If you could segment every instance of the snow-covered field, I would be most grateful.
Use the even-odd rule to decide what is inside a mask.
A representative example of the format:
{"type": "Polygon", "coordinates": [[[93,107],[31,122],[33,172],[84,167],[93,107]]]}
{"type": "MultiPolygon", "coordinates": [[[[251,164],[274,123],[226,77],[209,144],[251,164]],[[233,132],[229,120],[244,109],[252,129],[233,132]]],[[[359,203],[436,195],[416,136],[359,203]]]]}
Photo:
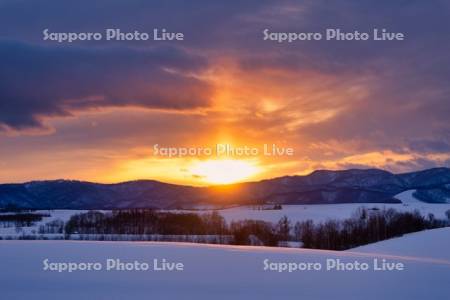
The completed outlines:
{"type": "Polygon", "coordinates": [[[376,253],[380,254],[405,256],[428,258],[450,261],[450,235],[450,227],[442,228],[408,234],[401,237],[391,239],[371,244],[358,247],[353,249],[347,250],[349,252],[353,252],[376,253]]]}
{"type": "Polygon", "coordinates": [[[217,211],[229,222],[234,220],[251,219],[262,220],[272,222],[276,222],[285,215],[293,222],[311,219],[318,222],[330,219],[345,219],[351,217],[354,212],[360,207],[386,209],[393,208],[399,211],[412,211],[418,209],[425,217],[430,213],[434,214],[436,218],[446,219],[445,211],[450,209],[450,204],[431,204],[420,202],[412,204],[343,204],[308,205],[284,205],[282,210],[257,210],[252,207],[237,207],[217,211]]]}
{"type": "MultiPolygon", "coordinates": [[[[283,205],[281,210],[262,210],[255,206],[242,206],[218,210],[217,211],[229,222],[247,219],[260,220],[274,223],[279,221],[283,216],[287,216],[292,222],[301,221],[310,219],[316,222],[321,222],[330,219],[336,219],[340,220],[350,218],[355,211],[360,207],[384,209],[392,208],[401,211],[411,211],[418,210],[424,217],[431,213],[437,218],[442,219],[447,219],[445,212],[450,209],[450,203],[439,204],[435,203],[426,203],[416,199],[413,194],[416,190],[408,190],[397,195],[394,197],[403,202],[397,204],[375,203],[338,204],[295,205],[283,205]]],[[[191,212],[209,212],[211,210],[197,210],[191,212]]]]}
{"type": "Polygon", "coordinates": [[[450,288],[448,281],[450,277],[450,227],[417,233],[344,252],[297,249],[201,245],[174,243],[130,242],[29,241],[0,241],[0,278],[2,299],[181,299],[378,299],[448,299],[450,288]],[[105,259],[117,259],[128,262],[136,260],[152,264],[153,259],[184,263],[184,271],[77,271],[70,273],[43,270],[43,260],[47,259],[51,262],[99,262],[105,265],[105,259]],[[402,271],[349,271],[325,270],[326,259],[373,264],[374,257],[381,261],[384,257],[388,262],[403,263],[406,268],[402,271]],[[270,262],[320,262],[325,268],[318,271],[302,271],[286,272],[264,271],[264,259],[270,262]]]}
{"type": "Polygon", "coordinates": [[[401,211],[413,211],[417,209],[422,215],[426,216],[430,213],[434,214],[436,218],[443,219],[447,219],[445,212],[450,209],[450,204],[438,204],[421,202],[405,194],[402,198],[403,203],[395,204],[373,203],[351,204],[334,204],[312,205],[283,205],[282,210],[259,210],[250,206],[236,207],[217,211],[229,222],[237,220],[250,219],[261,220],[271,222],[276,222],[285,215],[293,222],[311,219],[317,222],[324,221],[328,219],[345,219],[351,217],[354,212],[360,207],[384,209],[392,208],[401,211]]]}

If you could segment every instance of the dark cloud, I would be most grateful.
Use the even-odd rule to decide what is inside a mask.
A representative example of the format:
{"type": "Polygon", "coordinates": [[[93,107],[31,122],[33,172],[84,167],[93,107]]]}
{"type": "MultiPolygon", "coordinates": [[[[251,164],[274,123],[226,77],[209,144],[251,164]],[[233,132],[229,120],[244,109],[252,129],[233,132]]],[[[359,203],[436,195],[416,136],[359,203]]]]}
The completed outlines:
{"type": "Polygon", "coordinates": [[[209,105],[211,89],[208,84],[192,76],[207,66],[207,62],[199,57],[174,48],[163,47],[144,49],[114,48],[44,47],[3,40],[0,44],[0,124],[16,129],[20,129],[43,126],[42,117],[70,115],[74,110],[108,107],[135,106],[150,108],[179,109],[190,109],[209,105]]]}
{"type": "Polygon", "coordinates": [[[360,163],[362,164],[344,163],[338,163],[337,166],[340,169],[357,169],[380,168],[389,171],[393,173],[400,173],[407,172],[411,170],[421,170],[438,167],[448,166],[448,163],[441,163],[443,162],[438,163],[432,160],[423,158],[419,158],[406,161],[402,161],[388,160],[384,163],[376,166],[370,164],[366,164],[360,163]]]}
{"type": "Polygon", "coordinates": [[[412,151],[424,153],[430,152],[431,153],[450,153],[450,144],[448,141],[442,140],[431,140],[433,139],[417,140],[418,139],[409,141],[409,147],[412,151]]]}
{"type": "MultiPolygon", "coordinates": [[[[85,32],[102,31],[106,28],[119,28],[124,31],[129,30],[150,31],[154,28],[164,28],[174,31],[181,31],[186,33],[186,40],[181,44],[185,45],[207,47],[216,45],[228,40],[227,36],[234,36],[232,29],[239,28],[240,15],[257,13],[261,8],[266,6],[272,1],[264,0],[251,0],[209,1],[195,0],[191,1],[179,0],[166,1],[162,0],[145,1],[141,0],[129,0],[125,2],[120,0],[82,0],[74,2],[64,2],[52,0],[42,0],[35,2],[8,0],[1,0],[0,5],[0,36],[30,41],[34,43],[42,43],[42,30],[48,28],[53,31],[62,32],[80,31],[85,32]]],[[[134,43],[141,46],[143,43],[134,43]]],[[[91,47],[93,43],[88,43],[91,47]]]]}
{"type": "Polygon", "coordinates": [[[394,172],[406,172],[412,170],[422,170],[431,168],[442,167],[450,167],[450,160],[440,161],[439,162],[434,160],[421,157],[422,158],[417,158],[412,160],[406,161],[400,161],[394,162],[390,165],[388,165],[388,169],[392,170],[394,172]]]}

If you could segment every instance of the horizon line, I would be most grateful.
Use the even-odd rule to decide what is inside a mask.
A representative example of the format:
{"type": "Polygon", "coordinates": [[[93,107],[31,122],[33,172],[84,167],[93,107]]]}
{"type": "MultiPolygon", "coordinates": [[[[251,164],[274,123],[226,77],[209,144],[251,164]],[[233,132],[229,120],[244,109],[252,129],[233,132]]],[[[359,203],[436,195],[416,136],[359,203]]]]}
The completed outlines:
{"type": "Polygon", "coordinates": [[[318,169],[314,170],[309,173],[302,175],[292,174],[294,175],[286,175],[274,177],[266,178],[260,180],[248,181],[243,181],[231,183],[223,184],[196,185],[188,184],[182,184],[163,181],[155,179],[144,178],[113,182],[99,182],[86,180],[72,179],[56,178],[58,179],[37,179],[20,182],[0,182],[0,185],[27,184],[41,182],[72,181],[76,182],[96,184],[107,185],[115,185],[134,182],[145,181],[151,181],[169,185],[173,185],[189,187],[205,188],[212,187],[217,187],[230,186],[242,184],[256,183],[265,181],[272,180],[289,177],[304,177],[312,175],[313,173],[322,171],[325,172],[336,172],[353,171],[357,170],[364,171],[374,170],[383,171],[395,175],[400,175],[405,174],[422,172],[430,170],[439,169],[450,169],[450,167],[444,166],[439,167],[434,167],[405,172],[395,173],[384,169],[378,168],[360,168],[338,169],[318,169]]]}

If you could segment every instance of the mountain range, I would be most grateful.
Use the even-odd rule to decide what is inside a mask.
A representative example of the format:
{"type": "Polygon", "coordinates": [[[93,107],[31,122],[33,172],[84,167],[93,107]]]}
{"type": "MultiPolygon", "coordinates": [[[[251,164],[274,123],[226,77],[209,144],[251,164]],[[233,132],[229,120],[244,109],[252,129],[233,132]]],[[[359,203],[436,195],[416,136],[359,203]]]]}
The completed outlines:
{"type": "Polygon", "coordinates": [[[11,206],[34,209],[109,209],[132,208],[155,208],[159,209],[192,208],[203,206],[221,206],[251,204],[324,204],[347,203],[400,203],[394,196],[406,190],[415,190],[414,197],[425,202],[450,203],[450,168],[434,168],[416,172],[397,174],[378,169],[353,169],[336,171],[320,170],[304,176],[287,176],[260,181],[221,186],[198,187],[170,184],[152,180],[142,180],[111,184],[106,184],[69,180],[37,181],[14,184],[0,184],[0,208],[11,206]]]}

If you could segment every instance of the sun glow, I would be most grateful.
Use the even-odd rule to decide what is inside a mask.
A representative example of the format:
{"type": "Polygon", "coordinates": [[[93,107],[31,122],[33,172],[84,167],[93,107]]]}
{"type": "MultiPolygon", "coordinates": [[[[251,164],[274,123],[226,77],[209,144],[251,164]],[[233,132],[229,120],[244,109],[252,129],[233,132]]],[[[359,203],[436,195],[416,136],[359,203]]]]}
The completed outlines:
{"type": "Polygon", "coordinates": [[[199,177],[202,181],[213,184],[229,184],[234,183],[248,179],[259,172],[260,169],[254,162],[241,160],[210,160],[206,161],[195,162],[189,170],[194,176],[199,177]]]}

